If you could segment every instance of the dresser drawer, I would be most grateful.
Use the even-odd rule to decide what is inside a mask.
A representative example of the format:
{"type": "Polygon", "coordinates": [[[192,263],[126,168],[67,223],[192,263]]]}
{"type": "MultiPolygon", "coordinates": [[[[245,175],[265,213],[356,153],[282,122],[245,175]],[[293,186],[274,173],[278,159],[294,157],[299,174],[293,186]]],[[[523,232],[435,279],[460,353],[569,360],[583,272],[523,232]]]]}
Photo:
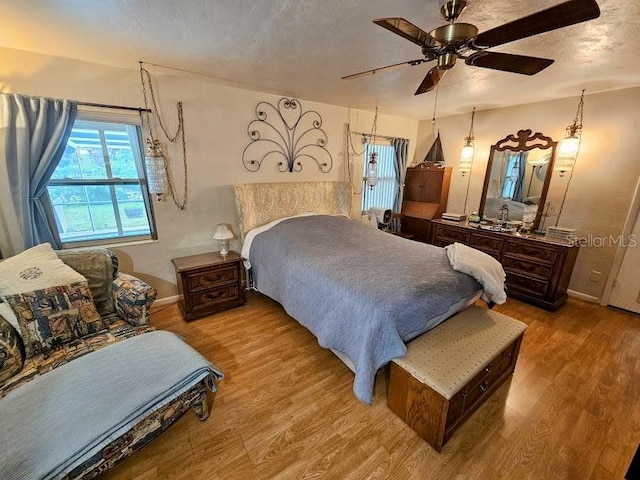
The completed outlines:
{"type": "Polygon", "coordinates": [[[192,293],[214,287],[219,286],[238,281],[238,268],[234,265],[230,265],[224,267],[186,274],[186,278],[188,291],[192,293]]]}
{"type": "Polygon", "coordinates": [[[453,228],[445,227],[447,226],[438,225],[437,228],[435,238],[439,246],[445,246],[449,244],[457,242],[469,245],[469,232],[453,228]]]}
{"type": "Polygon", "coordinates": [[[240,298],[239,286],[236,284],[225,286],[189,295],[190,303],[193,309],[208,308],[222,303],[235,301],[240,298]]]}
{"type": "Polygon", "coordinates": [[[534,277],[543,280],[550,280],[553,273],[553,266],[544,264],[536,263],[516,257],[505,255],[502,260],[503,267],[512,271],[517,271],[524,275],[534,277]]]}
{"type": "Polygon", "coordinates": [[[470,246],[491,255],[499,261],[503,246],[503,240],[497,237],[484,235],[476,233],[472,233],[470,236],[469,246],[470,246]]]}
{"type": "Polygon", "coordinates": [[[552,266],[556,261],[558,254],[558,250],[552,247],[536,244],[517,242],[510,240],[505,240],[503,254],[517,256],[527,258],[539,263],[545,263],[552,266]]]}
{"type": "Polygon", "coordinates": [[[508,269],[505,269],[506,275],[506,279],[507,295],[512,290],[532,296],[542,298],[546,296],[549,283],[543,280],[539,280],[516,273],[508,269]]]}

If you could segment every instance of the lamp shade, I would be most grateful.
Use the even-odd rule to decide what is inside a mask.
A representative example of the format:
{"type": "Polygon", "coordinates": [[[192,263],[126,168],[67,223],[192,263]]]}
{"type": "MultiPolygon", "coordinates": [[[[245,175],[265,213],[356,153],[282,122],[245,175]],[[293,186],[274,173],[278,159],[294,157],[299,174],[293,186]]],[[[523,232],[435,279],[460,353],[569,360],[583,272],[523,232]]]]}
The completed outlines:
{"type": "Polygon", "coordinates": [[[378,180],[378,175],[377,152],[373,152],[370,154],[370,158],[367,165],[366,178],[366,182],[368,186],[372,189],[377,184],[378,180]]]}
{"type": "Polygon", "coordinates": [[[145,167],[149,193],[158,195],[159,196],[168,192],[169,188],[166,161],[161,149],[160,143],[156,140],[147,139],[147,146],[145,154],[145,167]]]}
{"type": "Polygon", "coordinates": [[[567,171],[569,171],[574,167],[576,160],[580,144],[580,138],[575,135],[571,135],[562,140],[558,148],[558,153],[554,167],[554,170],[558,171],[562,174],[567,171]]]}
{"type": "Polygon", "coordinates": [[[458,167],[459,172],[464,174],[470,172],[472,167],[474,152],[474,148],[473,144],[468,144],[462,147],[459,163],[459,169],[458,167]]]}
{"type": "Polygon", "coordinates": [[[228,224],[218,224],[214,233],[213,238],[216,240],[229,240],[234,238],[234,235],[230,228],[228,224]]]}

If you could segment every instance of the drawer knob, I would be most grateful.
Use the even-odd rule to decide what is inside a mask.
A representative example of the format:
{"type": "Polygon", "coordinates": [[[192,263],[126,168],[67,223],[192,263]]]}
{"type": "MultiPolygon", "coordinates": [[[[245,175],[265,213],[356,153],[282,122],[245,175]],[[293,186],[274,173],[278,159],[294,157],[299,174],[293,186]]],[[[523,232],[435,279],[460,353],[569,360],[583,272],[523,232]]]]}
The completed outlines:
{"type": "Polygon", "coordinates": [[[486,367],[485,368],[485,372],[491,372],[493,368],[493,366],[491,363],[486,367]]]}
{"type": "Polygon", "coordinates": [[[479,389],[483,392],[487,391],[487,390],[489,387],[489,382],[490,381],[486,380],[481,384],[480,385],[479,389]]]}
{"type": "Polygon", "coordinates": [[[468,397],[468,393],[469,392],[465,391],[463,392],[462,392],[461,396],[463,397],[461,398],[466,398],[468,397]]]}

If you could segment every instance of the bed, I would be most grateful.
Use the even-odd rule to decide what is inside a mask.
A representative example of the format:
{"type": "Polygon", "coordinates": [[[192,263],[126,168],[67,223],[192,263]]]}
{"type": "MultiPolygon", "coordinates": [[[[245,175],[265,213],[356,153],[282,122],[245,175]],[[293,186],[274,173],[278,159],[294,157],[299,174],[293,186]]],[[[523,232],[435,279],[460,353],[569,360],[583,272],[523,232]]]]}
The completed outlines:
{"type": "Polygon", "coordinates": [[[395,236],[350,219],[351,191],[349,184],[342,182],[297,182],[292,183],[244,184],[234,186],[244,257],[249,268],[252,287],[280,303],[287,313],[311,331],[322,347],[331,349],[355,371],[353,390],[357,398],[368,404],[372,403],[374,381],[377,370],[394,358],[403,356],[406,351],[405,343],[437,325],[458,311],[475,302],[483,288],[473,277],[452,269],[444,249],[395,236]]]}

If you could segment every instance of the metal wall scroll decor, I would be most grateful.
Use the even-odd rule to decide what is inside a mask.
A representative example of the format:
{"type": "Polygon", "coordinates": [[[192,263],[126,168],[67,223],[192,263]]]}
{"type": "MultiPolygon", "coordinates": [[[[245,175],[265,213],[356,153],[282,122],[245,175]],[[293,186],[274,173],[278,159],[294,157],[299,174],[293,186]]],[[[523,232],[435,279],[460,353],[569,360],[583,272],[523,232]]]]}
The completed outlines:
{"type": "Polygon", "coordinates": [[[322,173],[327,173],[331,170],[333,163],[332,157],[326,148],[328,140],[327,134],[322,128],[322,118],[318,112],[309,110],[303,113],[300,101],[296,99],[281,98],[276,105],[266,102],[259,102],[255,108],[256,118],[249,123],[247,131],[251,141],[244,149],[242,157],[245,168],[252,172],[258,171],[262,165],[263,161],[270,157],[280,158],[278,169],[282,172],[300,172],[303,167],[301,161],[304,157],[314,161],[322,173]]]}

